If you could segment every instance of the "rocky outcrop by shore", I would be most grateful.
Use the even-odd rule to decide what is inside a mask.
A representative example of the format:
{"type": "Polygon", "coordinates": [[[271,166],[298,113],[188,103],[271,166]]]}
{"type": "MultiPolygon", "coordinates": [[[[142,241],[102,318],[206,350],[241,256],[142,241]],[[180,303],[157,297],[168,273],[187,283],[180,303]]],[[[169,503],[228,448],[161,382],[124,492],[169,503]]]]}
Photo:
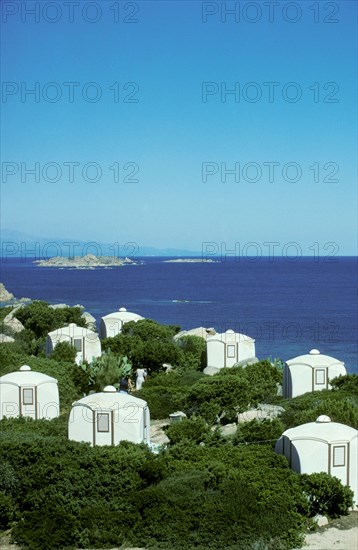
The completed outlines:
{"type": "Polygon", "coordinates": [[[0,282],[0,302],[5,303],[14,300],[14,295],[8,291],[7,290],[2,282],[1,284],[0,282]]]}
{"type": "Polygon", "coordinates": [[[121,259],[109,256],[96,256],[92,254],[88,254],[85,256],[76,256],[72,258],[62,257],[58,256],[50,258],[46,260],[35,260],[34,263],[41,267],[54,267],[65,268],[63,267],[82,269],[90,269],[108,267],[120,267],[126,265],[136,265],[136,262],[128,258],[121,259]]]}
{"type": "Polygon", "coordinates": [[[28,302],[32,301],[28,298],[22,298],[18,299],[10,292],[5,288],[4,284],[0,282],[0,303],[12,305],[20,304],[28,302]]]}

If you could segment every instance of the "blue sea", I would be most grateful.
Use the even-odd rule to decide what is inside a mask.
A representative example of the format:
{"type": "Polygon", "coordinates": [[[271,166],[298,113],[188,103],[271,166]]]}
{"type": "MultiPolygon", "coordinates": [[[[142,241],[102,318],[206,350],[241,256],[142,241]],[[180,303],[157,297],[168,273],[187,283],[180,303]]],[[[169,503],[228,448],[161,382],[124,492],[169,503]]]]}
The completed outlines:
{"type": "Polygon", "coordinates": [[[320,258],[299,258],[294,261],[284,258],[229,258],[211,263],[165,263],[166,258],[145,257],[142,264],[108,269],[83,270],[37,267],[31,259],[7,258],[1,261],[1,281],[17,298],[24,297],[43,300],[53,303],[81,304],[99,321],[101,317],[122,307],[162,323],[180,325],[183,330],[200,326],[213,327],[220,333],[230,328],[256,338],[256,353],[259,358],[278,357],[286,360],[307,352],[313,348],[344,361],[349,372],[358,372],[357,350],[358,318],[357,295],[357,258],[350,257],[320,258]]]}

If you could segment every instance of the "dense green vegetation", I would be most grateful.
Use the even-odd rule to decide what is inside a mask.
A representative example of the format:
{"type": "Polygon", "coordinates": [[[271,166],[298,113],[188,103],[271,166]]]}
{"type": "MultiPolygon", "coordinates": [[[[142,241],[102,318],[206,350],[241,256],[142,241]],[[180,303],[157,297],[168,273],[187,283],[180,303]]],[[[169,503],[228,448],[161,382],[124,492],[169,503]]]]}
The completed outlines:
{"type": "Polygon", "coordinates": [[[81,324],[79,311],[53,310],[41,301],[21,309],[21,320],[26,328],[12,344],[0,344],[0,376],[25,364],[58,379],[62,414],[56,420],[5,419],[0,422],[0,530],[10,529],[13,541],[31,550],[43,550],[140,546],[148,549],[287,550],[301,545],[304,531],[318,512],[333,517],[345,514],[352,504],[352,493],[336,479],[325,474],[299,475],[290,469],[285,458],[274,453],[274,443],[285,429],[306,422],[313,421],[321,414],[328,414],[333,420],[358,427],[358,375],[336,378],[331,391],[314,392],[286,401],[276,394],[282,373],[277,365],[265,360],[247,367],[233,367],[210,377],[202,373],[205,362],[205,341],[196,337],[173,338],[180,327],[169,327],[147,320],[127,324],[122,334],[103,342],[105,353],[92,364],[79,366],[74,363],[74,348],[60,344],[49,359],[42,357],[41,345],[47,332],[70,322],[81,324]],[[165,429],[170,443],[156,455],[146,446],[123,442],[115,447],[91,447],[87,444],[67,441],[67,424],[71,403],[92,389],[102,390],[105,385],[117,383],[119,376],[142,366],[150,369],[150,376],[136,395],[148,401],[152,418],[165,419],[177,409],[184,411],[188,418],[165,429]],[[237,414],[256,406],[260,403],[280,404],[284,409],[283,415],[273,420],[259,418],[239,425],[232,436],[223,436],[221,426],[237,421],[237,414]],[[171,363],[175,369],[166,374],[162,363],[171,363]]]}
{"type": "Polygon", "coordinates": [[[16,318],[23,324],[25,328],[33,332],[33,333],[37,338],[46,337],[47,333],[58,328],[68,325],[70,323],[75,323],[80,326],[85,327],[86,323],[82,315],[82,311],[80,307],[71,307],[51,308],[45,301],[35,301],[26,307],[20,308],[16,313],[16,318]]]}
{"type": "MultiPolygon", "coordinates": [[[[48,303],[41,301],[34,301],[27,306],[16,309],[14,316],[22,323],[26,329],[16,334],[9,328],[2,326],[2,332],[9,334],[15,338],[15,342],[13,348],[28,355],[45,356],[45,345],[46,335],[51,331],[65,326],[71,323],[75,323],[80,326],[86,327],[85,319],[82,316],[82,311],[80,307],[51,308],[48,303]]],[[[0,309],[0,321],[5,317],[1,313],[2,309],[5,309],[8,314],[15,308],[9,307],[0,309]]]]}

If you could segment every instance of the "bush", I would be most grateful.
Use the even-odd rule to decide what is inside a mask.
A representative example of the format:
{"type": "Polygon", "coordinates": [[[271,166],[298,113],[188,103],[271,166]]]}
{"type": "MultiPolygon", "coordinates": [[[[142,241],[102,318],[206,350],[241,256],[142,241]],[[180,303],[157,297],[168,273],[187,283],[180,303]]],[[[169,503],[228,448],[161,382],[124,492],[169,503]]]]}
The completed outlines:
{"type": "Polygon", "coordinates": [[[151,418],[156,419],[163,419],[168,417],[170,413],[183,408],[186,396],[188,395],[191,386],[198,380],[206,376],[199,372],[190,370],[189,371],[179,372],[172,371],[167,374],[162,372],[149,377],[143,385],[142,389],[135,395],[145,400],[148,404],[150,410],[151,418]]]}
{"type": "Polygon", "coordinates": [[[349,393],[353,396],[358,396],[358,374],[348,374],[344,376],[337,377],[329,382],[334,390],[338,390],[349,393]]]}
{"type": "Polygon", "coordinates": [[[0,490],[0,529],[5,529],[9,528],[12,521],[14,520],[17,509],[12,497],[6,494],[0,490]]]}
{"type": "Polygon", "coordinates": [[[184,369],[190,369],[202,371],[205,369],[207,360],[206,342],[203,338],[196,336],[184,336],[177,340],[178,345],[184,354],[182,359],[181,366],[184,369]]]}
{"type": "Polygon", "coordinates": [[[284,425],[278,417],[274,419],[266,419],[262,420],[254,419],[252,421],[239,424],[233,441],[235,445],[245,442],[257,442],[270,444],[273,448],[277,440],[282,434],[285,429],[284,425]]]}
{"type": "Polygon", "coordinates": [[[173,365],[179,365],[183,357],[183,353],[177,344],[172,340],[176,329],[172,327],[163,325],[151,320],[146,319],[136,322],[130,322],[125,324],[120,334],[112,338],[107,338],[102,341],[102,348],[105,352],[109,350],[118,355],[126,355],[130,360],[134,369],[141,368],[147,368],[149,373],[162,372],[164,363],[169,363],[173,365]]]}
{"type": "MultiPolygon", "coordinates": [[[[39,432],[34,433],[28,432],[1,432],[0,463],[4,461],[10,462],[17,478],[16,492],[12,498],[19,509],[22,518],[12,530],[12,537],[17,543],[34,550],[53,550],[59,548],[94,547],[113,547],[122,544],[127,533],[138,517],[136,510],[131,502],[132,495],[145,488],[151,476],[158,477],[163,469],[157,468],[155,472],[152,466],[153,456],[147,447],[124,442],[116,447],[98,447],[92,448],[87,444],[80,444],[48,435],[43,437],[39,432]],[[152,474],[146,477],[142,474],[148,462],[148,469],[152,474]]],[[[11,500],[5,499],[6,509],[11,512],[11,500]]]]}
{"type": "Polygon", "coordinates": [[[48,303],[41,301],[35,301],[30,304],[17,310],[15,316],[24,326],[26,328],[32,331],[37,338],[44,337],[51,331],[67,325],[70,323],[75,323],[79,326],[86,327],[86,322],[82,315],[82,311],[80,307],[51,308],[48,303]]]}
{"type": "Polygon", "coordinates": [[[211,424],[221,421],[235,421],[237,417],[237,413],[247,409],[250,402],[250,385],[248,381],[243,378],[236,376],[231,376],[219,373],[212,376],[206,376],[193,385],[189,391],[184,409],[186,413],[202,416],[205,420],[211,424]]]}
{"type": "Polygon", "coordinates": [[[304,521],[300,513],[305,504],[298,481],[298,475],[293,472],[271,451],[264,448],[234,448],[230,446],[202,447],[182,441],[159,458],[167,463],[169,471],[174,467],[171,473],[157,485],[144,489],[134,498],[140,517],[132,532],[131,541],[139,546],[177,550],[196,548],[201,550],[230,548],[244,550],[256,547],[275,550],[280,549],[290,549],[302,544],[301,530],[304,521]]]}
{"type": "Polygon", "coordinates": [[[282,414],[281,419],[285,425],[286,429],[310,422],[316,421],[317,417],[321,415],[328,415],[332,421],[345,424],[358,429],[358,398],[347,391],[341,391],[323,390],[321,391],[305,394],[292,399],[285,400],[281,403],[285,410],[282,414]]]}
{"type": "Polygon", "coordinates": [[[183,419],[182,421],[171,424],[167,429],[166,432],[171,444],[175,444],[181,441],[186,440],[191,441],[195,443],[199,443],[205,440],[210,434],[210,429],[206,422],[200,417],[194,417],[187,419],[183,419]]]}
{"type": "Polygon", "coordinates": [[[64,341],[58,343],[55,347],[50,357],[53,360],[58,361],[62,361],[74,363],[77,355],[77,351],[74,346],[68,342],[64,341]]]}
{"type": "Polygon", "coordinates": [[[342,515],[347,515],[349,510],[353,505],[353,491],[348,487],[343,485],[339,479],[323,472],[311,474],[301,474],[301,484],[304,492],[308,499],[309,505],[309,515],[312,517],[318,514],[325,515],[331,518],[336,518],[342,515]]]}

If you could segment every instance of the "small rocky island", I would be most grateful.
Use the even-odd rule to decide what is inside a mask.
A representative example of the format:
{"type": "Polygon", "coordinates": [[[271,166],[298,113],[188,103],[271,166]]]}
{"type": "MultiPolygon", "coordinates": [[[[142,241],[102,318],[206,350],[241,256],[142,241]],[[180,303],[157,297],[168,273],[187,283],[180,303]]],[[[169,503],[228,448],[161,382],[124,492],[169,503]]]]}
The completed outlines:
{"type": "Polygon", "coordinates": [[[77,256],[70,258],[57,256],[48,259],[36,260],[33,263],[37,264],[37,266],[44,267],[71,268],[84,269],[107,268],[112,267],[119,267],[127,265],[138,265],[139,262],[135,262],[127,257],[123,259],[110,256],[96,256],[92,254],[88,254],[84,256],[77,256]]]}

